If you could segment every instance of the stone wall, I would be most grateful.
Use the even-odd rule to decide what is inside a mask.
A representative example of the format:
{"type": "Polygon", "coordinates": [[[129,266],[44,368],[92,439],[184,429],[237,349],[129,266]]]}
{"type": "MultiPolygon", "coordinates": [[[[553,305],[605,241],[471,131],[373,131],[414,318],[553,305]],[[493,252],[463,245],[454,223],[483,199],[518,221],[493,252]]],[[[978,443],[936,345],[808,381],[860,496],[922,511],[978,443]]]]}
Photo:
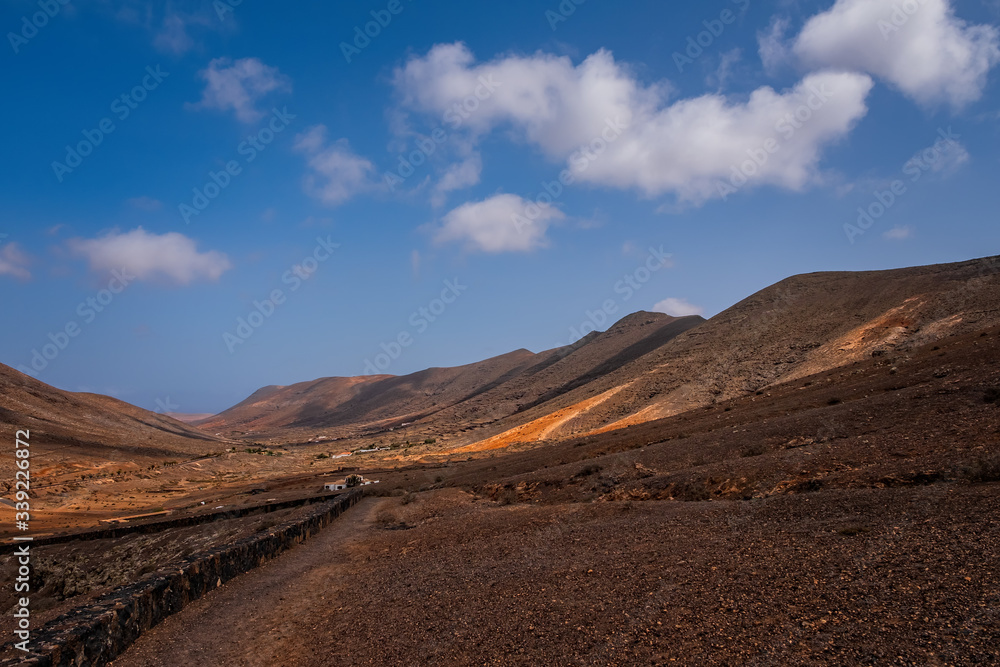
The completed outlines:
{"type": "Polygon", "coordinates": [[[255,568],[316,533],[361,499],[362,491],[354,490],[324,502],[306,516],[272,528],[268,532],[243,539],[236,543],[191,556],[180,564],[162,570],[142,581],[119,588],[89,605],[59,617],[33,633],[29,643],[32,653],[0,663],[4,667],[18,665],[37,667],[97,667],[106,664],[120,654],[143,633],[183,607],[240,574],[255,568]]]}
{"type": "MultiPolygon", "coordinates": [[[[77,533],[72,533],[36,538],[30,543],[34,547],[66,543],[77,540],[92,540],[114,538],[136,533],[146,534],[174,528],[203,524],[219,520],[225,520],[290,508],[329,500],[344,492],[340,491],[291,500],[244,507],[233,507],[225,510],[186,515],[172,519],[160,520],[139,520],[125,524],[77,533]]],[[[13,552],[21,543],[8,542],[0,545],[0,554],[13,552]]]]}

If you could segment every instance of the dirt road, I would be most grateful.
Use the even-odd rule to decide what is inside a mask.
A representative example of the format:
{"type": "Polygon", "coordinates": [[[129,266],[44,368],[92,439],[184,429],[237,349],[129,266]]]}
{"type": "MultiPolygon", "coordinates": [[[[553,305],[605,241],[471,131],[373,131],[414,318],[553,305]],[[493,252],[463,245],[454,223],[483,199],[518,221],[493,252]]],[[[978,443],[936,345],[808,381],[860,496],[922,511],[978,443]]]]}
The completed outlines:
{"type": "Polygon", "coordinates": [[[257,667],[306,663],[308,646],[302,646],[302,633],[317,626],[311,620],[339,606],[338,598],[349,590],[350,581],[347,560],[355,536],[360,534],[381,500],[371,497],[364,500],[316,536],[262,567],[239,577],[174,615],[145,635],[113,663],[114,667],[184,667],[194,664],[257,667]]]}

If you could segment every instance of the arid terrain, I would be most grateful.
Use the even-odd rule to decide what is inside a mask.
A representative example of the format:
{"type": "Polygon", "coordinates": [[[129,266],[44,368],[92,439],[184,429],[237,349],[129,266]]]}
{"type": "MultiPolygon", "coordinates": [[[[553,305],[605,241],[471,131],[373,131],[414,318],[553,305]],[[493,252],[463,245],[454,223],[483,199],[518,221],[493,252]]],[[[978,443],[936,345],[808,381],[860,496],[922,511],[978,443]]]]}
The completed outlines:
{"type": "MultiPolygon", "coordinates": [[[[367,498],[319,535],[209,593],[141,637],[114,665],[369,665],[438,663],[459,665],[810,664],[994,664],[1000,662],[1000,520],[1000,258],[883,272],[816,274],[788,278],[706,321],[639,312],[573,346],[535,354],[524,349],[472,365],[399,377],[328,378],[286,387],[267,387],[222,414],[187,424],[100,397],[62,392],[2,367],[4,432],[31,427],[38,530],[52,534],[89,530],[111,517],[165,510],[174,516],[319,494],[323,484],[356,472],[380,483],[365,488],[367,498]]],[[[75,541],[40,548],[39,583],[47,587],[47,608],[61,613],[144,573],[192,550],[225,543],[299,510],[102,541],[75,541]]],[[[14,510],[4,504],[5,527],[14,510]]]]}

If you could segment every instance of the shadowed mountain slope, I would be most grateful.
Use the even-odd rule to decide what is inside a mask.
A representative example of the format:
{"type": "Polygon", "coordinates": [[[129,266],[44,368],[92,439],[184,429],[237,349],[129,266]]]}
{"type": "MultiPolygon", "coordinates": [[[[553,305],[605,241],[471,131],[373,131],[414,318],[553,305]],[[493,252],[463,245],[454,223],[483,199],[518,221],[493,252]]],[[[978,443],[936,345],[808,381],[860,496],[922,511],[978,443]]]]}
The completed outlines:
{"type": "Polygon", "coordinates": [[[404,376],[371,376],[348,378],[327,378],[288,386],[263,388],[241,403],[199,424],[206,430],[240,436],[273,436],[280,430],[290,437],[323,431],[330,438],[413,425],[437,434],[458,432],[508,416],[590,382],[638,358],[704,320],[698,317],[675,318],[657,313],[638,313],[628,316],[603,333],[593,333],[574,344],[536,354],[522,349],[480,362],[452,368],[433,368],[404,376]]]}
{"type": "Polygon", "coordinates": [[[603,333],[593,333],[572,345],[535,354],[525,349],[457,368],[434,368],[401,377],[328,378],[286,387],[265,387],[240,404],[203,423],[204,428],[223,435],[269,438],[285,442],[376,434],[392,430],[395,441],[444,437],[449,451],[475,451],[584,435],[646,422],[761,390],[769,386],[883,354],[899,353],[944,337],[1000,323],[1000,257],[956,263],[882,271],[813,273],[791,277],[748,297],[710,320],[640,312],[625,317],[603,333]]]}
{"type": "MultiPolygon", "coordinates": [[[[95,394],[66,392],[50,386],[0,363],[0,432],[7,442],[13,442],[15,431],[29,429],[34,468],[54,462],[45,456],[58,450],[79,460],[113,460],[118,461],[147,458],[187,457],[219,449],[221,440],[195,427],[166,416],[153,413],[109,397],[95,394]]],[[[6,457],[7,467],[13,467],[13,457],[6,457]]]]}
{"type": "MultiPolygon", "coordinates": [[[[557,431],[546,433],[550,437],[566,437],[653,420],[756,391],[772,385],[883,354],[904,352],[927,342],[1000,323],[1000,257],[965,262],[884,271],[815,273],[791,277],[755,294],[634,361],[519,417],[523,421],[544,420],[556,410],[566,409],[594,397],[613,392],[602,404],[564,422],[557,431]]],[[[500,446],[520,437],[513,433],[510,437],[490,444],[500,446]]]]}

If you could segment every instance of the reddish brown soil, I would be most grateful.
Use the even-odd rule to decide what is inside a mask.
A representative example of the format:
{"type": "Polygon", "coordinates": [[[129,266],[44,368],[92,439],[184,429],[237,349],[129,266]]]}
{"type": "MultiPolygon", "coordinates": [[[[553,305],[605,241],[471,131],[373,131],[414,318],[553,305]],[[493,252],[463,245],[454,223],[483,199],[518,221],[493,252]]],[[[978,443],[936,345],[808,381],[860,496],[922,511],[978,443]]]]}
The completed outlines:
{"type": "Polygon", "coordinates": [[[1000,503],[996,484],[983,487],[841,491],[749,501],[615,503],[499,506],[450,491],[432,492],[404,506],[396,499],[369,499],[324,533],[260,570],[241,577],[154,629],[114,664],[123,667],[201,664],[301,666],[419,664],[472,665],[805,664],[993,664],[1000,660],[1000,572],[993,556],[1000,545],[1000,523],[983,519],[997,516],[1000,503]]]}
{"type": "Polygon", "coordinates": [[[232,665],[423,664],[473,665],[802,664],[993,664],[1000,661],[1000,520],[1000,412],[1000,331],[955,336],[901,355],[886,355],[671,419],[548,447],[448,465],[437,471],[389,473],[380,492],[426,485],[431,473],[439,490],[365,501],[346,521],[267,567],[267,572],[240,578],[142,639],[119,665],[175,665],[202,654],[232,665]]]}

